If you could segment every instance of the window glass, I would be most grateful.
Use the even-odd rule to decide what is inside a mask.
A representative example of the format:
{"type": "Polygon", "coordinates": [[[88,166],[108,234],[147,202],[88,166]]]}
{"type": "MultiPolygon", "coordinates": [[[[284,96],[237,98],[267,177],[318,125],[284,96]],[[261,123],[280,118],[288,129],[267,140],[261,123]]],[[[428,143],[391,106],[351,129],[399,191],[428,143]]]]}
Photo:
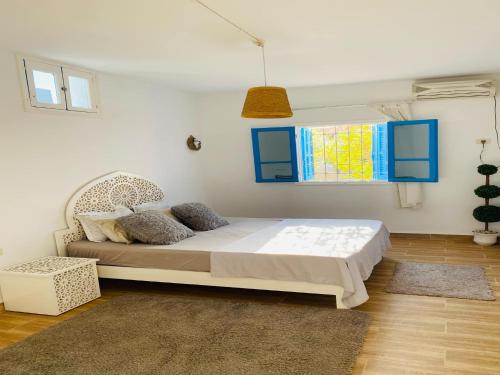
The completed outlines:
{"type": "MultiPolygon", "coordinates": [[[[381,150],[374,148],[374,143],[379,144],[377,137],[386,136],[386,132],[378,131],[377,128],[382,126],[386,129],[385,124],[355,124],[351,125],[342,125],[312,128],[312,141],[314,168],[314,176],[313,181],[327,181],[338,182],[361,181],[371,181],[375,179],[374,174],[376,168],[374,168],[374,161],[378,161],[381,157],[386,155],[386,149],[381,150]]],[[[378,173],[376,179],[384,181],[383,174],[378,173]]]]}
{"type": "Polygon", "coordinates": [[[272,163],[270,164],[261,164],[261,173],[263,179],[276,179],[289,180],[293,178],[292,163],[272,163]]]}
{"type": "Polygon", "coordinates": [[[429,161],[395,161],[395,178],[412,178],[416,179],[425,178],[429,178],[429,173],[430,169],[429,165],[429,161]]]}
{"type": "Polygon", "coordinates": [[[53,73],[37,70],[33,70],[33,79],[35,91],[36,99],[39,103],[54,104],[60,104],[59,90],[56,79],[53,73]]]}
{"type": "Polygon", "coordinates": [[[394,128],[394,155],[396,159],[403,158],[429,158],[429,124],[422,124],[420,125],[415,125],[399,126],[394,128]]]}
{"type": "Polygon", "coordinates": [[[91,99],[90,94],[89,79],[73,76],[68,76],[69,86],[69,94],[71,97],[71,101],[72,107],[87,109],[91,109],[92,107],[91,99]]]}
{"type": "Polygon", "coordinates": [[[290,137],[288,132],[280,131],[263,131],[258,134],[260,154],[260,158],[261,162],[274,161],[291,161],[290,141],[290,137]]]}

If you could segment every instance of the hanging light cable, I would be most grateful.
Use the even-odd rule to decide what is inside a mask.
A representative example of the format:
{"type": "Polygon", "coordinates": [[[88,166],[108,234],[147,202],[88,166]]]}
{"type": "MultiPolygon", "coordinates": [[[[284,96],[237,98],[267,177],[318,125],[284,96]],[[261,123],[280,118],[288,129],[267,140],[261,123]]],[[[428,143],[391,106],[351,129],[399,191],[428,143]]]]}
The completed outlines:
{"type": "Polygon", "coordinates": [[[267,86],[267,77],[265,53],[264,41],[235,23],[199,0],[194,1],[220,18],[251,38],[256,45],[261,48],[263,65],[264,81],[264,86],[253,87],[248,90],[241,115],[243,118],[284,118],[294,116],[290,106],[285,88],[273,86],[267,86]]]}
{"type": "Polygon", "coordinates": [[[264,43],[262,40],[258,40],[260,41],[256,44],[261,48],[262,54],[263,67],[264,79],[264,86],[267,86],[267,74],[266,67],[265,54],[265,50],[264,43]]]}

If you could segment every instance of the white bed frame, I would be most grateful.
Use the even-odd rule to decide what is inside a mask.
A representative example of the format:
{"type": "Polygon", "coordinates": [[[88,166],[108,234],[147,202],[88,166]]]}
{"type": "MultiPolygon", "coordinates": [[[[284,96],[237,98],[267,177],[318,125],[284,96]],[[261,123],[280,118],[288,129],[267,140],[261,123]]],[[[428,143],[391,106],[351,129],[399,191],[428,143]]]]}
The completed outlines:
{"type": "MultiPolygon", "coordinates": [[[[55,232],[56,245],[59,256],[67,256],[66,247],[70,242],[85,239],[85,234],[75,215],[85,212],[106,212],[113,211],[118,204],[130,207],[149,202],[161,201],[164,197],[164,193],[155,183],[142,177],[124,172],[114,172],[98,178],[86,184],[73,195],[66,207],[66,216],[67,228],[55,232]]],[[[337,308],[347,308],[342,302],[344,290],[341,286],[303,282],[271,280],[248,278],[222,278],[212,277],[210,272],[200,272],[128,267],[97,265],[99,277],[104,278],[159,282],[198,285],[278,291],[328,295],[336,296],[337,308]]]]}

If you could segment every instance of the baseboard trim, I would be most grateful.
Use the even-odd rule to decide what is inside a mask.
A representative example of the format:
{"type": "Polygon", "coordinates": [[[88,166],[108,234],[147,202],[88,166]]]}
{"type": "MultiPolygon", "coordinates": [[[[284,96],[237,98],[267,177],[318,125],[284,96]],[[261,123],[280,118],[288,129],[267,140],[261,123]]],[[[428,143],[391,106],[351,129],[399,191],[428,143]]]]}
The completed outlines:
{"type": "Polygon", "coordinates": [[[390,236],[394,238],[411,238],[434,239],[453,239],[451,238],[460,239],[472,239],[474,235],[462,234],[448,234],[426,233],[412,233],[394,232],[390,232],[390,236]]]}

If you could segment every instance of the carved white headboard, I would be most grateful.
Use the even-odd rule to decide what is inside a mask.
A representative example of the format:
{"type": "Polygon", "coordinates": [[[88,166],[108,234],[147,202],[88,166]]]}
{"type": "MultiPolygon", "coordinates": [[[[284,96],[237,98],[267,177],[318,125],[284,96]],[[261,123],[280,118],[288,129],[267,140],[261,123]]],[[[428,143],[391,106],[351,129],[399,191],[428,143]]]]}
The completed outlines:
{"type": "Polygon", "coordinates": [[[80,223],[75,217],[75,215],[86,212],[108,212],[113,211],[117,205],[126,206],[130,208],[134,206],[149,202],[160,201],[164,198],[164,193],[155,183],[142,177],[124,172],[117,171],[98,178],[86,184],[75,193],[67,204],[66,211],[66,218],[67,228],[55,232],[55,237],[57,249],[59,256],[66,256],[66,245],[73,241],[80,240],[86,238],[80,223]]]}

